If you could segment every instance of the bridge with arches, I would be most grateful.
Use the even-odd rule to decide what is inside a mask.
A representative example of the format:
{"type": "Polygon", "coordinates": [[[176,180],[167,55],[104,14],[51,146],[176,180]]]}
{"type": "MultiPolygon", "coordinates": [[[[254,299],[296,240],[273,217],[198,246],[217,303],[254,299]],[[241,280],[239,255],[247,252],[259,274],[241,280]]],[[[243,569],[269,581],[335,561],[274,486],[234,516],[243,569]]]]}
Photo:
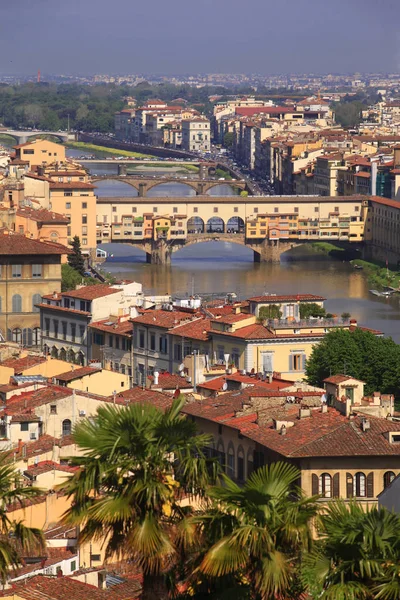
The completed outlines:
{"type": "Polygon", "coordinates": [[[9,136],[15,139],[17,145],[18,144],[26,143],[29,139],[41,137],[53,137],[57,139],[61,142],[74,141],[77,139],[77,134],[74,132],[46,131],[37,131],[31,130],[25,131],[13,130],[1,129],[0,134],[9,136]]]}
{"type": "Polygon", "coordinates": [[[226,184],[233,188],[241,190],[247,190],[247,182],[244,180],[223,180],[207,178],[198,179],[190,178],[185,178],[181,176],[158,176],[126,175],[105,175],[101,176],[95,176],[91,177],[91,182],[95,183],[101,181],[114,180],[131,186],[137,190],[139,197],[145,197],[149,190],[163,184],[170,183],[178,183],[188,186],[196,192],[196,196],[200,196],[208,193],[213,188],[222,184],[226,184]]]}
{"type": "Polygon", "coordinates": [[[305,243],[327,240],[345,248],[351,243],[362,245],[365,217],[368,201],[365,197],[273,196],[201,196],[172,197],[97,198],[96,244],[112,242],[129,244],[146,252],[148,262],[159,264],[168,264],[173,254],[185,246],[211,241],[227,241],[246,246],[254,251],[254,262],[279,262],[281,255],[291,249],[305,243]]]}

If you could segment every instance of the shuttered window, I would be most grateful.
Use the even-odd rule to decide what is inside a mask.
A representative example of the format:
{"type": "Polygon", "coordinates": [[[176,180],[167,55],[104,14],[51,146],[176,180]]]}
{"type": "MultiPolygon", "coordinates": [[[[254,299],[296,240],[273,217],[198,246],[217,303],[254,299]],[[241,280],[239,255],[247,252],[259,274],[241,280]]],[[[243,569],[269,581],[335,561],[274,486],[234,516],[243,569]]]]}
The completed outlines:
{"type": "Polygon", "coordinates": [[[373,498],[374,496],[374,473],[372,472],[370,472],[367,477],[367,483],[366,487],[367,495],[368,498],[373,498]]]}
{"type": "Polygon", "coordinates": [[[340,496],[340,475],[341,474],[337,473],[333,476],[333,497],[335,498],[339,498],[340,496]]]}
{"type": "Polygon", "coordinates": [[[272,373],[273,371],[273,353],[269,352],[265,352],[263,353],[262,354],[262,360],[263,372],[266,373],[272,373]]]}
{"type": "Polygon", "coordinates": [[[353,497],[353,477],[350,473],[346,473],[346,497],[349,498],[353,497]]]}

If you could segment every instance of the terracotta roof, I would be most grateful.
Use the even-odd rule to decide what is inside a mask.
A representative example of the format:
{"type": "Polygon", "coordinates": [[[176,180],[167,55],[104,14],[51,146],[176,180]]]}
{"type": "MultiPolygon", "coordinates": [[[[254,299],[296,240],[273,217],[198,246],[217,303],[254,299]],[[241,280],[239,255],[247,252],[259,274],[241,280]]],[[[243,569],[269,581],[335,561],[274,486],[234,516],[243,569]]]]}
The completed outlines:
{"type": "Polygon", "coordinates": [[[192,317],[197,318],[196,314],[192,312],[161,310],[150,310],[133,319],[131,319],[132,323],[137,324],[150,325],[160,327],[167,329],[178,326],[182,321],[191,322],[192,317]]]}
{"type": "Polygon", "coordinates": [[[14,374],[19,374],[28,369],[35,366],[46,362],[46,358],[39,356],[35,356],[28,356],[21,358],[11,358],[7,359],[1,363],[1,366],[12,368],[14,369],[14,374]]]}
{"type": "Polygon", "coordinates": [[[64,560],[73,558],[77,558],[76,552],[69,548],[46,548],[45,552],[48,556],[40,561],[33,563],[27,564],[16,571],[11,577],[11,581],[17,577],[25,576],[35,572],[36,571],[42,571],[47,568],[62,562],[64,560]]]}
{"type": "Polygon", "coordinates": [[[17,209],[16,214],[22,217],[26,217],[33,220],[44,223],[69,223],[69,219],[64,215],[49,211],[43,208],[38,209],[34,209],[30,207],[24,207],[17,209]]]}
{"type": "Polygon", "coordinates": [[[72,473],[78,469],[76,467],[72,467],[68,465],[62,465],[53,461],[45,460],[46,461],[41,461],[36,464],[28,466],[28,469],[23,472],[28,476],[32,478],[42,474],[48,472],[55,470],[70,473],[72,473]]]}
{"type": "Polygon", "coordinates": [[[25,414],[35,409],[36,407],[51,403],[69,396],[73,393],[71,389],[59,386],[51,385],[36,390],[24,392],[10,397],[7,401],[3,412],[8,415],[21,414],[25,414]]]}
{"type": "Polygon", "coordinates": [[[91,375],[95,373],[101,372],[103,370],[100,368],[95,368],[88,366],[83,367],[68,371],[63,373],[56,376],[56,381],[63,382],[67,383],[88,375],[91,375]]]}
{"type": "Polygon", "coordinates": [[[116,335],[121,335],[129,338],[132,336],[133,328],[131,320],[117,321],[111,325],[107,324],[111,322],[111,319],[105,319],[101,321],[93,322],[89,325],[90,328],[116,335]]]}
{"type": "Polygon", "coordinates": [[[293,386],[293,382],[288,380],[279,379],[273,378],[272,382],[262,380],[255,376],[243,375],[238,372],[230,375],[224,375],[197,385],[198,389],[200,387],[206,389],[217,391],[221,391],[225,382],[234,382],[239,383],[246,387],[251,386],[253,390],[256,388],[261,388],[265,390],[274,391],[282,390],[290,386],[293,386]]]}
{"type": "Polygon", "coordinates": [[[24,600],[135,600],[139,597],[140,591],[140,586],[136,580],[130,580],[103,590],[70,577],[58,577],[41,575],[37,575],[26,580],[12,584],[11,588],[0,593],[0,597],[5,596],[9,596],[11,592],[24,600]]]}
{"type": "MultiPolygon", "coordinates": [[[[141,388],[140,386],[136,386],[117,394],[115,399],[117,404],[135,403],[144,404],[148,403],[153,405],[160,409],[164,410],[170,407],[172,402],[172,396],[164,394],[161,392],[141,388]]],[[[113,396],[108,397],[108,401],[114,401],[113,396]]]]}
{"type": "Polygon", "coordinates": [[[154,376],[149,376],[149,378],[152,382],[152,389],[159,388],[163,390],[190,389],[188,388],[193,389],[193,384],[186,381],[185,377],[179,375],[167,373],[160,373],[159,376],[157,385],[154,384],[154,376]]]}
{"type": "Polygon", "coordinates": [[[375,196],[372,196],[368,199],[373,203],[375,203],[383,205],[392,208],[400,209],[400,204],[398,200],[392,200],[387,198],[375,196]]]}
{"type": "Polygon", "coordinates": [[[75,309],[68,308],[53,304],[41,303],[40,303],[36,305],[36,306],[43,309],[48,309],[53,310],[70,313],[76,314],[89,317],[92,313],[75,309]]]}
{"type": "Polygon", "coordinates": [[[213,322],[220,323],[229,324],[236,323],[241,321],[250,319],[255,317],[251,314],[241,313],[237,313],[239,314],[231,314],[223,315],[213,320],[213,322]]]}
{"type": "Polygon", "coordinates": [[[280,302],[307,302],[324,301],[327,299],[319,295],[307,294],[299,294],[295,295],[266,295],[249,298],[249,302],[269,302],[273,303],[280,302]]]}
{"type": "Polygon", "coordinates": [[[0,232],[0,255],[58,255],[67,254],[71,251],[66,247],[59,244],[54,244],[31,239],[19,234],[0,232]]]}
{"type": "Polygon", "coordinates": [[[92,184],[85,182],[73,181],[75,182],[54,182],[52,179],[50,185],[50,190],[55,189],[72,189],[81,190],[79,189],[92,190],[96,188],[94,187],[97,187],[92,184]]]}
{"type": "Polygon", "coordinates": [[[68,297],[80,299],[85,300],[92,300],[110,295],[116,293],[121,292],[121,289],[114,288],[107,284],[99,284],[97,285],[85,286],[78,289],[62,293],[62,297],[68,297]]]}
{"type": "Polygon", "coordinates": [[[51,178],[50,180],[48,177],[31,172],[29,172],[25,174],[25,177],[31,178],[37,180],[48,182],[51,182],[51,178]]]}
{"type": "Polygon", "coordinates": [[[77,528],[68,524],[56,524],[56,525],[49,527],[44,533],[46,540],[51,539],[77,539],[78,535],[77,528]]]}
{"type": "MultiPolygon", "coordinates": [[[[213,335],[220,335],[229,336],[246,339],[272,339],[277,337],[277,335],[269,329],[261,324],[256,323],[251,325],[245,326],[235,331],[231,332],[225,332],[216,330],[212,330],[211,333],[213,335]]],[[[296,334],[292,334],[291,338],[292,336],[296,334]]]]}
{"type": "Polygon", "coordinates": [[[203,341],[207,341],[209,338],[209,334],[211,330],[211,320],[207,318],[200,318],[186,324],[179,325],[170,330],[168,334],[173,335],[181,336],[186,338],[199,340],[203,341]]]}
{"type": "Polygon", "coordinates": [[[366,383],[349,375],[337,374],[324,379],[324,383],[338,384],[342,383],[351,379],[362,383],[366,383]]]}

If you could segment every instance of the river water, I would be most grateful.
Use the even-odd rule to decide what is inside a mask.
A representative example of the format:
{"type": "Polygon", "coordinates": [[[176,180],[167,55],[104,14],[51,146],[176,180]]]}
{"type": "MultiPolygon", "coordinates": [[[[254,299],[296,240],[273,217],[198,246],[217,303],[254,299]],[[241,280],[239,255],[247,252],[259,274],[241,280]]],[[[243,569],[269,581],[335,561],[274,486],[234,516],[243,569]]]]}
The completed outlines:
{"type": "MultiPolygon", "coordinates": [[[[347,263],[331,260],[321,255],[299,255],[299,248],[283,256],[280,264],[254,264],[252,251],[238,244],[223,242],[209,242],[184,248],[173,255],[171,267],[150,265],[145,262],[145,253],[126,245],[110,244],[102,246],[113,255],[102,266],[116,276],[140,281],[145,292],[161,294],[169,293],[182,295],[195,293],[207,295],[234,292],[242,299],[267,292],[281,294],[312,293],[322,295],[327,298],[325,305],[328,312],[339,314],[349,312],[360,324],[382,331],[400,344],[400,296],[384,299],[371,295],[365,274],[361,271],[356,271],[347,263]]],[[[116,196],[133,197],[138,194],[134,188],[115,181],[98,182],[97,195],[102,196],[116,196]]],[[[159,186],[149,192],[149,196],[178,196],[191,195],[195,192],[183,184],[172,183],[159,186]]],[[[115,163],[97,165],[91,170],[99,175],[117,173],[117,160],[115,163]]],[[[216,195],[233,195],[232,187],[222,184],[211,192],[216,195]]],[[[82,150],[67,149],[67,156],[77,158],[83,154],[82,150]]],[[[189,172],[187,177],[194,177],[189,172]]]]}
{"type": "MultiPolygon", "coordinates": [[[[400,295],[389,299],[379,298],[370,294],[368,282],[364,273],[353,269],[350,264],[332,260],[322,255],[306,254],[299,248],[283,256],[280,264],[253,263],[253,251],[237,244],[225,242],[208,242],[181,249],[172,256],[172,263],[170,267],[146,264],[144,252],[129,246],[114,244],[108,244],[101,246],[113,255],[102,266],[117,277],[133,279],[142,283],[144,291],[149,293],[181,295],[196,293],[209,295],[233,292],[243,299],[266,292],[281,294],[314,293],[328,298],[325,304],[327,311],[339,315],[346,311],[362,325],[382,331],[386,335],[390,335],[400,344],[400,295]]],[[[123,183],[108,180],[97,183],[97,195],[102,196],[118,196],[131,197],[138,196],[135,189],[123,183]]],[[[183,184],[169,183],[150,190],[148,196],[180,196],[193,195],[195,191],[183,184]]],[[[90,170],[99,175],[116,173],[118,161],[108,164],[96,164],[90,170]]],[[[234,195],[231,186],[222,184],[212,190],[213,195],[234,195]]],[[[82,153],[78,150],[68,150],[68,155],[76,157],[82,153]]],[[[166,174],[153,170],[151,174],[166,174]]],[[[140,169],[135,169],[135,173],[140,173],[140,169]]],[[[189,172],[187,177],[194,177],[189,172]]]]}

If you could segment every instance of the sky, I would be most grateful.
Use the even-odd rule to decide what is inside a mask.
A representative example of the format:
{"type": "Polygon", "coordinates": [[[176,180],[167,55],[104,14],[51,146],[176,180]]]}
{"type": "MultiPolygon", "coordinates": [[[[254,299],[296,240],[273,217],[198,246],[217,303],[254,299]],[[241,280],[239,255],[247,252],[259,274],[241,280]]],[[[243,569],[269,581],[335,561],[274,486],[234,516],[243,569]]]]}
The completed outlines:
{"type": "Polygon", "coordinates": [[[297,73],[400,72],[400,0],[113,0],[0,0],[0,73],[31,74],[38,72],[55,74],[136,73],[179,74],[194,73],[258,73],[262,74],[297,73]]]}

